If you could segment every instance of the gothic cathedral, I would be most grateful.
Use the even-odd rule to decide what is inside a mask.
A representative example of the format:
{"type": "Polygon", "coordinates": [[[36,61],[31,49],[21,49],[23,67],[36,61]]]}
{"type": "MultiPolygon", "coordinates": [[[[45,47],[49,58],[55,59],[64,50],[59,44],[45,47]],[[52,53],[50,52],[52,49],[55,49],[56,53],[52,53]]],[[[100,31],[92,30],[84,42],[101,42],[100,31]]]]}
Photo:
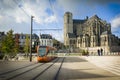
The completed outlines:
{"type": "Polygon", "coordinates": [[[101,19],[96,15],[95,15],[90,18],[86,17],[86,19],[82,20],[74,19],[72,18],[73,16],[71,12],[66,12],[64,15],[64,45],[67,46],[75,48],[84,49],[90,50],[88,51],[91,52],[95,52],[98,50],[96,49],[102,48],[107,52],[111,52],[120,51],[120,39],[116,36],[111,33],[111,24],[101,19]]]}

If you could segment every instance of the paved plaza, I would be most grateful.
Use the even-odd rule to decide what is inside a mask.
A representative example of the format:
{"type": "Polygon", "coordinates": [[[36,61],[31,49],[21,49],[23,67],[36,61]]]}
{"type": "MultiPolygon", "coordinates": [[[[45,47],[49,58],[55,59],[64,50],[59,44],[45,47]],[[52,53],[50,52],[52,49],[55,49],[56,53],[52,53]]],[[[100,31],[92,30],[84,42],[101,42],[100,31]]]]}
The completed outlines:
{"type": "Polygon", "coordinates": [[[120,58],[119,56],[87,56],[89,57],[83,56],[65,56],[63,57],[59,57],[52,61],[53,62],[43,63],[38,63],[35,61],[31,62],[27,61],[0,61],[0,80],[34,80],[120,80],[120,66],[119,62],[120,58]]]}
{"type": "Polygon", "coordinates": [[[89,57],[84,57],[85,59],[99,67],[103,69],[113,73],[120,76],[120,56],[87,56],[89,57]]]}

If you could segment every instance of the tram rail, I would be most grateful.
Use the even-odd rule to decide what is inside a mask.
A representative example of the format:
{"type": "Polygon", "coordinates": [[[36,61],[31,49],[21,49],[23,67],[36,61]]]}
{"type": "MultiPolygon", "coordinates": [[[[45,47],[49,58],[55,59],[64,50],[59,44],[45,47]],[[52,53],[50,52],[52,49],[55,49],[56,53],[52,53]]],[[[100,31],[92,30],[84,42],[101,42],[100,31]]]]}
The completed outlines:
{"type": "Polygon", "coordinates": [[[0,80],[16,80],[16,79],[20,80],[26,76],[24,75],[27,75],[33,72],[36,73],[28,78],[30,79],[28,80],[39,80],[39,78],[42,78],[41,75],[44,76],[45,76],[47,71],[51,71],[53,69],[52,66],[54,65],[55,68],[57,63],[57,65],[58,65],[55,71],[54,75],[52,75],[53,79],[53,80],[57,80],[61,69],[64,61],[65,57],[61,57],[60,59],[59,57],[50,62],[46,63],[36,63],[32,64],[22,67],[12,70],[5,72],[0,74],[0,80]]]}

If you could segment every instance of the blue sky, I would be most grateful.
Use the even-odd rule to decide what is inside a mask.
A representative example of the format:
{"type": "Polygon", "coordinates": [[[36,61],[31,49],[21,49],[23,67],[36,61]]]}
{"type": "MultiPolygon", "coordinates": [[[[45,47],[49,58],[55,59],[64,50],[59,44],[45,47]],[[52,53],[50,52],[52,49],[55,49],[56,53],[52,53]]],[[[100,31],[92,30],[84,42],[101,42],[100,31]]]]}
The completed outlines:
{"type": "Polygon", "coordinates": [[[6,32],[13,28],[15,34],[16,33],[30,33],[30,16],[32,15],[34,16],[33,25],[33,29],[62,29],[62,30],[58,31],[33,31],[33,33],[35,33],[39,35],[41,33],[46,33],[50,34],[54,37],[63,42],[63,22],[63,16],[66,11],[72,12],[73,14],[73,18],[76,19],[84,19],[87,17],[85,16],[91,17],[96,14],[102,19],[108,21],[106,22],[111,23],[112,29],[113,34],[114,34],[120,37],[120,0],[0,0],[0,31],[4,31],[6,32]]]}

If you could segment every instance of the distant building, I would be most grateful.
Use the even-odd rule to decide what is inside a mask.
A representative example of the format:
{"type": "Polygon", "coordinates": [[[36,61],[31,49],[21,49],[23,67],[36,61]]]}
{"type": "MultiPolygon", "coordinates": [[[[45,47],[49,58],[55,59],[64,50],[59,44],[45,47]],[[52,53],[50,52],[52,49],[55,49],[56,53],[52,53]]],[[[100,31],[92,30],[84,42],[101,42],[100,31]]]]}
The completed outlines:
{"type": "MultiPolygon", "coordinates": [[[[19,46],[20,50],[20,52],[24,52],[23,49],[24,49],[27,36],[28,36],[29,42],[29,46],[30,44],[30,34],[26,34],[20,33],[22,34],[17,33],[13,35],[13,37],[15,41],[15,45],[19,46]]],[[[39,45],[39,36],[35,34],[32,34],[32,49],[34,50],[37,45],[39,45]]],[[[4,32],[0,32],[0,48],[1,46],[1,42],[4,38],[6,36],[4,32]]]]}
{"type": "MultiPolygon", "coordinates": [[[[19,34],[18,33],[14,35],[15,39],[19,44],[20,47],[24,47],[25,45],[25,41],[28,35],[29,41],[30,39],[30,34],[21,34],[23,33],[19,34]]],[[[32,47],[33,47],[37,44],[35,43],[39,43],[39,36],[35,34],[32,34],[32,47]]]]}
{"type": "Polygon", "coordinates": [[[120,51],[120,38],[119,38],[111,33],[111,24],[101,19],[96,15],[95,15],[90,18],[86,17],[87,18],[82,20],[78,19],[74,19],[71,17],[73,17],[72,13],[68,12],[67,11],[64,15],[64,45],[70,47],[71,49],[71,47],[75,49],[76,48],[88,50],[90,52],[97,52],[97,49],[103,48],[105,53],[110,52],[120,51]]]}
{"type": "Polygon", "coordinates": [[[40,39],[40,45],[43,46],[53,46],[53,43],[52,36],[48,34],[40,34],[39,41],[40,39]]]}
{"type": "Polygon", "coordinates": [[[4,32],[0,32],[0,41],[2,41],[4,39],[5,35],[5,33],[4,32]]]}
{"type": "MultiPolygon", "coordinates": [[[[5,36],[6,36],[4,32],[0,32],[0,48],[1,46],[2,40],[3,40],[5,36]]],[[[0,50],[0,52],[1,52],[1,51],[0,50]]]]}

